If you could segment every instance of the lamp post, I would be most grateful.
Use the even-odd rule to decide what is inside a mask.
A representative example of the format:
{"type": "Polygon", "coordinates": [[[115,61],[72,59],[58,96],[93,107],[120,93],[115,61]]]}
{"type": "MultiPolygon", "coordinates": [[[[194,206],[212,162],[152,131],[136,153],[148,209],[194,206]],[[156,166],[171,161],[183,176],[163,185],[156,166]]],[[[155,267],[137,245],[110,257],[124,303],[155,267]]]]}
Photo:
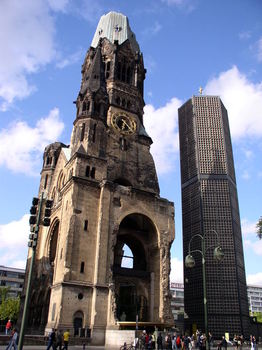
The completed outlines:
{"type": "MultiPolygon", "coordinates": [[[[206,279],[205,262],[206,252],[211,249],[213,248],[214,249],[213,256],[214,260],[218,261],[218,262],[222,260],[224,256],[224,253],[219,243],[219,238],[218,233],[214,230],[212,228],[212,230],[205,232],[204,235],[198,234],[193,235],[189,241],[188,254],[185,258],[185,266],[188,268],[193,268],[195,265],[195,260],[193,256],[192,257],[192,253],[197,252],[201,254],[202,258],[202,269],[203,289],[203,293],[204,313],[204,318],[205,330],[207,341],[208,339],[208,323],[207,306],[206,279]],[[218,245],[214,247],[213,245],[211,246],[206,248],[205,243],[205,238],[207,233],[208,233],[211,232],[215,234],[218,242],[218,245]],[[191,244],[192,240],[198,236],[201,240],[201,250],[197,249],[191,250],[191,244]]],[[[208,343],[208,350],[209,348],[209,341],[208,343]]]]}

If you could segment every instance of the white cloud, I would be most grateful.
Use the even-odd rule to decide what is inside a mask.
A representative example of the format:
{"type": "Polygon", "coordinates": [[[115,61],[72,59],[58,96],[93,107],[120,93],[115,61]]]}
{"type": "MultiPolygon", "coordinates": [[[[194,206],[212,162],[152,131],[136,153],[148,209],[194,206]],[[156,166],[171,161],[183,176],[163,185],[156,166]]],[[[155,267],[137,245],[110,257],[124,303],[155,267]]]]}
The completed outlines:
{"type": "Polygon", "coordinates": [[[57,11],[66,12],[66,10],[70,0],[48,0],[49,5],[50,7],[53,11],[57,11]]]}
{"type": "Polygon", "coordinates": [[[84,50],[81,48],[72,54],[64,58],[57,62],[56,66],[61,69],[62,69],[70,65],[77,63],[82,58],[84,54],[84,50]]]}
{"type": "Polygon", "coordinates": [[[249,285],[262,286],[262,272],[258,272],[260,273],[253,274],[249,274],[247,277],[247,284],[249,285]]]}
{"type": "Polygon", "coordinates": [[[243,171],[243,172],[241,176],[244,180],[249,180],[250,179],[250,175],[248,171],[247,170],[243,171]]]}
{"type": "Polygon", "coordinates": [[[239,39],[242,40],[246,40],[250,38],[251,36],[251,32],[249,31],[243,31],[239,33],[239,39]]]}
{"type": "Polygon", "coordinates": [[[54,58],[55,54],[54,33],[55,35],[54,20],[50,13],[50,8],[46,0],[22,0],[2,0],[0,3],[0,46],[1,50],[0,61],[0,108],[5,111],[15,98],[22,99],[28,96],[36,88],[27,82],[27,75],[38,71],[40,67],[48,63],[54,58]]]}
{"type": "Polygon", "coordinates": [[[247,149],[243,149],[243,152],[246,158],[249,159],[253,158],[254,154],[252,150],[247,149]]]}
{"type": "Polygon", "coordinates": [[[4,166],[13,171],[23,173],[29,175],[35,175],[36,169],[39,170],[43,152],[46,145],[57,140],[64,128],[64,123],[60,120],[58,108],[53,108],[47,117],[41,119],[37,122],[35,127],[30,127],[25,121],[18,121],[14,122],[6,129],[0,130],[0,165],[4,166]]]}
{"type": "Polygon", "coordinates": [[[178,259],[177,257],[173,257],[175,258],[171,258],[171,265],[170,282],[172,282],[183,283],[184,279],[183,274],[183,261],[178,259]]]}
{"type": "Polygon", "coordinates": [[[246,236],[251,235],[253,235],[255,239],[256,235],[256,222],[251,222],[244,218],[244,219],[241,220],[242,235],[246,237],[246,236]]]}
{"type": "Polygon", "coordinates": [[[144,121],[145,127],[153,142],[151,149],[156,165],[158,172],[163,174],[168,172],[172,170],[174,165],[174,161],[177,155],[179,147],[177,110],[179,106],[181,106],[182,102],[176,98],[172,98],[170,102],[169,102],[163,107],[156,109],[151,105],[146,105],[144,109],[144,121]]]}
{"type": "Polygon", "coordinates": [[[148,37],[152,38],[152,35],[156,35],[162,28],[162,26],[158,21],[154,21],[156,22],[151,26],[144,29],[143,34],[145,36],[150,36],[148,37]]]}
{"type": "Polygon", "coordinates": [[[183,8],[187,10],[189,12],[193,11],[195,9],[196,5],[197,2],[194,0],[162,0],[162,2],[167,4],[169,6],[177,6],[179,8],[183,8]]]}
{"type": "Polygon", "coordinates": [[[250,82],[246,75],[240,72],[236,66],[234,66],[227,71],[220,73],[219,76],[212,79],[208,82],[204,90],[207,95],[219,95],[228,111],[232,138],[237,139],[245,137],[262,137],[262,82],[257,84],[250,82]]]}
{"type": "Polygon", "coordinates": [[[4,225],[0,225],[0,239],[1,243],[0,254],[0,265],[2,265],[11,267],[24,268],[26,263],[27,250],[27,245],[29,230],[29,215],[27,214],[17,221],[13,221],[9,223],[4,225]]]}
{"type": "Polygon", "coordinates": [[[106,13],[105,8],[104,8],[100,5],[98,1],[88,0],[83,0],[78,7],[75,6],[73,2],[72,3],[71,11],[76,11],[77,14],[82,17],[86,20],[91,23],[97,23],[102,14],[106,13]]]}

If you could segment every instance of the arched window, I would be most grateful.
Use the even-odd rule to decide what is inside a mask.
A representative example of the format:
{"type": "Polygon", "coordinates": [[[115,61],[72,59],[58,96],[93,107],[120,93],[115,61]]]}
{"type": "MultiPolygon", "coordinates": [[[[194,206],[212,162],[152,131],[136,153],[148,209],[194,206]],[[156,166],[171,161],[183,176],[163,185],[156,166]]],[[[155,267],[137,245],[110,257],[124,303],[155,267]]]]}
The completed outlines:
{"type": "Polygon", "coordinates": [[[127,72],[126,81],[129,85],[131,81],[131,70],[129,66],[127,69],[127,72]]]}
{"type": "Polygon", "coordinates": [[[57,185],[58,190],[59,192],[62,188],[64,184],[64,175],[62,171],[61,171],[58,178],[57,185]]]}
{"type": "Polygon", "coordinates": [[[44,189],[46,189],[48,180],[48,175],[46,174],[44,182],[44,189]]]}
{"type": "Polygon", "coordinates": [[[95,142],[96,138],[96,126],[98,125],[94,124],[93,126],[93,130],[92,141],[95,142]]]}
{"type": "Polygon", "coordinates": [[[126,82],[126,65],[124,64],[122,68],[122,73],[121,80],[124,82],[126,82]]]}
{"type": "Polygon", "coordinates": [[[106,64],[106,79],[108,79],[110,75],[110,62],[109,60],[106,64]]]}
{"type": "Polygon", "coordinates": [[[132,269],[133,267],[133,258],[134,260],[133,254],[131,250],[128,245],[124,244],[122,251],[123,254],[122,255],[121,267],[123,268],[127,268],[132,269]]]}
{"type": "Polygon", "coordinates": [[[118,62],[117,67],[117,79],[120,80],[121,80],[121,75],[122,67],[121,62],[118,62]]]}
{"type": "Polygon", "coordinates": [[[59,222],[57,222],[53,228],[51,235],[49,249],[49,261],[51,265],[52,267],[53,265],[56,257],[57,245],[58,236],[59,228],[59,222]]]}

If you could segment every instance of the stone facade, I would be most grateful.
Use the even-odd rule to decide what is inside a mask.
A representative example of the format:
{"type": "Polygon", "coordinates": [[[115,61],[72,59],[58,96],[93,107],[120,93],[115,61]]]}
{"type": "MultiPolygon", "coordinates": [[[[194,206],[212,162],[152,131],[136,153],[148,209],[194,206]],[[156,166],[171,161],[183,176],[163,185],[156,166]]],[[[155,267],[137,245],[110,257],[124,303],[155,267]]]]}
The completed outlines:
{"type": "Polygon", "coordinates": [[[88,51],[82,67],[82,80],[79,94],[75,102],[77,111],[69,147],[57,142],[46,147],[40,183],[39,194],[44,193],[45,198],[54,199],[50,227],[40,227],[37,249],[29,319],[31,330],[47,330],[52,327],[64,329],[69,327],[72,333],[77,333],[78,329],[91,330],[92,344],[105,344],[106,330],[119,329],[118,322],[125,314],[125,321],[134,321],[138,314],[139,321],[161,323],[173,322],[170,307],[169,278],[170,266],[170,247],[174,238],[174,204],[160,197],[158,182],[153,159],[150,153],[151,138],[146,133],[143,123],[143,85],[145,74],[142,55],[132,33],[126,17],[116,13],[110,13],[103,17],[106,23],[112,23],[108,34],[103,26],[98,32],[107,34],[99,39],[96,47],[90,47],[88,51]],[[131,266],[123,267],[123,253],[126,246],[131,250],[131,266]],[[111,40],[110,31],[116,33],[122,31],[127,34],[121,37],[123,41],[111,40]],[[115,25],[122,22],[122,28],[115,25]]]}

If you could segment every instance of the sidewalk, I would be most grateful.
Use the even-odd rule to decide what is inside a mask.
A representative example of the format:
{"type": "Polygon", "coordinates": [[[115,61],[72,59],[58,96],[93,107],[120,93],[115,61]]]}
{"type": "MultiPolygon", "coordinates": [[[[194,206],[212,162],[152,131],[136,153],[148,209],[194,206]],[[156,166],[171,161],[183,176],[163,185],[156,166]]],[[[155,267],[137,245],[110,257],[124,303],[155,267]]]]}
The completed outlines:
{"type": "MultiPolygon", "coordinates": [[[[23,350],[46,350],[47,346],[39,345],[25,345],[24,347],[23,345],[23,350]]],[[[108,350],[109,348],[107,348],[100,346],[87,346],[86,345],[85,350],[102,350],[106,349],[108,350]]],[[[68,350],[82,350],[83,348],[83,346],[78,345],[70,346],[69,344],[68,350]]],[[[8,345],[0,345],[0,350],[5,350],[7,346],[8,345]]],[[[114,349],[115,348],[111,348],[110,349],[111,350],[119,350],[118,348],[114,349]]]]}

